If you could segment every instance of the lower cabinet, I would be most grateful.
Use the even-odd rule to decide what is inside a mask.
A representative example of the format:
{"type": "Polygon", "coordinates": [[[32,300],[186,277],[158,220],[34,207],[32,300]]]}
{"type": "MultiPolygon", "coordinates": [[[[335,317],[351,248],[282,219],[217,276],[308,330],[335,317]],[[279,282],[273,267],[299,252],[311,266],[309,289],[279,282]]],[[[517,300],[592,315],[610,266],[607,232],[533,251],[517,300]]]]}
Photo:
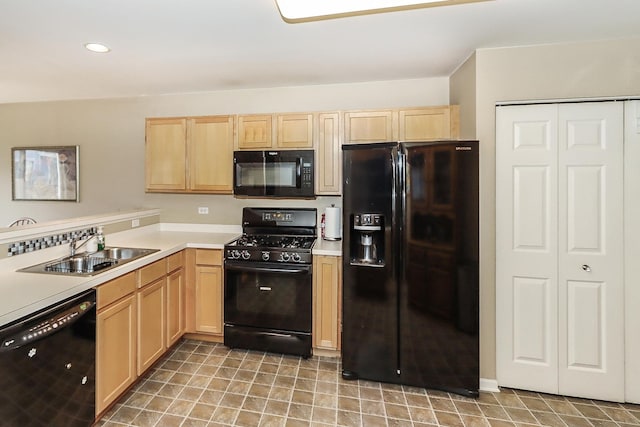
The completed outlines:
{"type": "Polygon", "coordinates": [[[223,286],[222,263],[222,250],[196,249],[187,251],[187,260],[188,270],[193,272],[193,280],[188,280],[189,286],[187,293],[189,299],[188,304],[189,309],[194,315],[190,317],[190,323],[186,329],[190,332],[202,333],[222,338],[223,330],[223,286]]]}
{"type": "Polygon", "coordinates": [[[96,368],[96,415],[100,415],[148,369],[164,354],[166,350],[182,336],[185,330],[185,303],[184,256],[181,252],[155,262],[103,284],[97,287],[96,368]]]}
{"type": "Polygon", "coordinates": [[[165,337],[166,320],[165,307],[165,279],[163,278],[143,287],[137,294],[138,333],[137,335],[138,341],[137,374],[141,375],[163,354],[166,348],[165,337]]]}
{"type": "Polygon", "coordinates": [[[96,333],[96,414],[100,414],[131,385],[137,379],[136,364],[136,318],[136,297],[134,292],[136,287],[135,273],[133,272],[99,286],[97,290],[97,301],[98,307],[96,333]]]}
{"type": "Polygon", "coordinates": [[[185,292],[184,255],[183,251],[167,257],[167,269],[168,273],[166,283],[166,344],[167,348],[173,345],[185,332],[185,292]]]}
{"type": "Polygon", "coordinates": [[[341,347],[341,308],[342,258],[334,256],[313,256],[313,346],[315,354],[323,351],[338,352],[341,347]]]}

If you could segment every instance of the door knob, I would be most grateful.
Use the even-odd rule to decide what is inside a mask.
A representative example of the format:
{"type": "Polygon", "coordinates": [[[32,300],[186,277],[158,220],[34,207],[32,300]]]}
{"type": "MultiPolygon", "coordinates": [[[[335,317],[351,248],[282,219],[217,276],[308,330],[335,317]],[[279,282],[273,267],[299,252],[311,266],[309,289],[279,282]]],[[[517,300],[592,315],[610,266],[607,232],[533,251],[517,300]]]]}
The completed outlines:
{"type": "Polygon", "coordinates": [[[591,271],[591,267],[589,265],[585,264],[583,266],[582,264],[582,269],[587,272],[590,272],[591,271]]]}

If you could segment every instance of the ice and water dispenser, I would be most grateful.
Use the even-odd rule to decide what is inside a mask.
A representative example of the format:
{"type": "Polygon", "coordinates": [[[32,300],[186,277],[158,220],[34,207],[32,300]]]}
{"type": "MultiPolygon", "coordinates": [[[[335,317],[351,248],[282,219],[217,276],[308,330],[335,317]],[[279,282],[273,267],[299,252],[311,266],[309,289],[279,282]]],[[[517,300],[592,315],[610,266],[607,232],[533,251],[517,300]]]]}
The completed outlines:
{"type": "Polygon", "coordinates": [[[373,213],[357,213],[352,216],[350,231],[351,233],[351,259],[350,263],[353,265],[363,265],[381,267],[385,266],[384,255],[384,250],[385,246],[384,237],[384,215],[373,213]]]}

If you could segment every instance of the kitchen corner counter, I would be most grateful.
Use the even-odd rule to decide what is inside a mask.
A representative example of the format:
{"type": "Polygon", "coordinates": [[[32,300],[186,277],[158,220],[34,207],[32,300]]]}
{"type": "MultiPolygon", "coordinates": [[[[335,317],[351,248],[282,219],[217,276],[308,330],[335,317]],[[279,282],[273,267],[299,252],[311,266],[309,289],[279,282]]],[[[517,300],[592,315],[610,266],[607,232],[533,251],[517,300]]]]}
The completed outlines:
{"type": "Polygon", "coordinates": [[[321,239],[323,238],[318,238],[313,248],[312,253],[314,255],[337,256],[342,256],[342,240],[334,241],[330,241],[321,239]]]}
{"type": "Polygon", "coordinates": [[[0,326],[4,325],[115,278],[186,248],[223,249],[224,244],[238,237],[241,233],[240,227],[201,225],[192,228],[187,224],[174,225],[170,224],[157,224],[149,226],[106,235],[106,246],[113,246],[158,249],[159,251],[93,276],[87,277],[18,272],[15,270],[62,257],[68,255],[68,245],[63,245],[6,258],[0,260],[0,326]]]}

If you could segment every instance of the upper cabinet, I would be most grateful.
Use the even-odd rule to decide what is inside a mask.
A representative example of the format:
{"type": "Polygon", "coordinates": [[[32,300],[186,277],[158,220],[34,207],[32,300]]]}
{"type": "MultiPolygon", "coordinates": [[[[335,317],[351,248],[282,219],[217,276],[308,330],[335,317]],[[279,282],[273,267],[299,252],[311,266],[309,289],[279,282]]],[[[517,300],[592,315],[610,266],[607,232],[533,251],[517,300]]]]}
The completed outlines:
{"type": "Polygon", "coordinates": [[[344,143],[368,143],[398,141],[424,141],[440,139],[457,139],[459,135],[459,106],[420,107],[408,109],[349,111],[344,113],[344,143]]]}
{"type": "Polygon", "coordinates": [[[242,150],[287,149],[304,149],[313,148],[313,113],[298,113],[296,114],[242,115],[238,116],[238,132],[237,149],[242,150]]]}
{"type": "Polygon", "coordinates": [[[275,150],[314,149],[316,166],[315,189],[318,196],[341,195],[342,177],[342,144],[350,144],[404,141],[423,141],[459,138],[459,107],[454,105],[431,107],[415,107],[398,109],[338,111],[305,113],[285,113],[167,118],[151,118],[146,120],[146,144],[145,148],[146,192],[229,194],[233,193],[233,150],[275,150]]]}
{"type": "Polygon", "coordinates": [[[318,113],[316,137],[317,148],[316,163],[316,195],[341,195],[342,165],[342,155],[340,134],[342,134],[341,127],[340,114],[336,112],[318,113]]]}
{"type": "Polygon", "coordinates": [[[397,113],[392,110],[383,110],[379,111],[353,111],[345,112],[344,119],[345,143],[363,143],[393,141],[397,140],[397,113]]]}
{"type": "Polygon", "coordinates": [[[459,138],[459,106],[442,106],[440,107],[432,107],[403,110],[399,110],[399,132],[398,139],[401,141],[422,141],[436,139],[455,139],[459,138]]]}
{"type": "Polygon", "coordinates": [[[148,119],[146,123],[145,162],[146,191],[157,191],[186,190],[186,142],[187,134],[185,118],[171,118],[169,119],[148,119]]]}
{"type": "Polygon", "coordinates": [[[232,190],[232,173],[234,126],[234,116],[208,116],[206,117],[162,118],[147,119],[146,126],[145,160],[146,192],[189,192],[230,194],[232,190]]]}
{"type": "Polygon", "coordinates": [[[233,156],[234,116],[214,116],[212,117],[202,117],[190,119],[189,156],[189,189],[193,191],[213,193],[230,194],[233,188],[233,174],[232,170],[233,156]]]}
{"type": "Polygon", "coordinates": [[[240,115],[238,118],[238,149],[251,150],[267,149],[272,147],[272,129],[273,119],[272,115],[240,115]]]}
{"type": "Polygon", "coordinates": [[[297,149],[302,148],[313,148],[313,114],[308,114],[296,114],[276,115],[277,147],[282,149],[291,148],[297,149]]]}

